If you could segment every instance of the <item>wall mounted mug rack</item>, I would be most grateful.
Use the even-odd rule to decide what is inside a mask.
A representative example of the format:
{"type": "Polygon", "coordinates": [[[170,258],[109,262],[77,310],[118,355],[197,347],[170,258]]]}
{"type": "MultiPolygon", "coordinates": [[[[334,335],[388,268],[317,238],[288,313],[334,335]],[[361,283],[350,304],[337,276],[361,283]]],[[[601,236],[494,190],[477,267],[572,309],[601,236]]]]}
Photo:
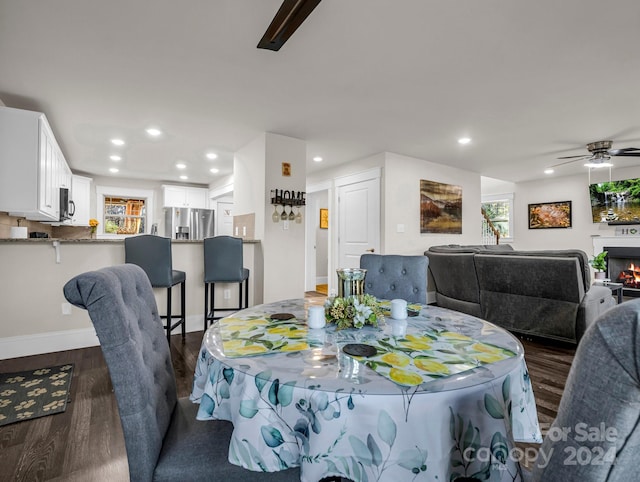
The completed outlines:
{"type": "MultiPolygon", "coordinates": [[[[305,206],[306,202],[305,197],[306,193],[301,191],[275,189],[270,191],[271,195],[271,204],[274,205],[274,211],[272,215],[273,222],[286,221],[294,221],[298,224],[301,224],[302,220],[302,215],[300,211],[300,207],[305,206]],[[283,206],[281,213],[278,213],[276,206],[283,206]],[[288,214],[286,210],[286,206],[290,206],[288,214]],[[295,207],[297,211],[294,215],[294,207],[295,207]]],[[[289,224],[285,224],[285,228],[286,230],[289,224]]]]}
{"type": "Polygon", "coordinates": [[[273,189],[270,191],[271,197],[271,205],[296,206],[306,206],[306,200],[305,198],[306,192],[289,190],[277,189],[273,189]]]}

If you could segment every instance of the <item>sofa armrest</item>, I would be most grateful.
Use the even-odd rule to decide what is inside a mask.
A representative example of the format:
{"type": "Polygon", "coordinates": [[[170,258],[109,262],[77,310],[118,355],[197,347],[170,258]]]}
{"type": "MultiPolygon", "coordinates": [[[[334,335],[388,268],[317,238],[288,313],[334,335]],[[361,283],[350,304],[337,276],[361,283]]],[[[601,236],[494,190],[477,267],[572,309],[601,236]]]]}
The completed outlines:
{"type": "Polygon", "coordinates": [[[584,333],[595,321],[600,315],[617,304],[612,295],[611,290],[607,287],[593,285],[586,293],[579,306],[576,324],[576,337],[578,342],[584,333]]]}

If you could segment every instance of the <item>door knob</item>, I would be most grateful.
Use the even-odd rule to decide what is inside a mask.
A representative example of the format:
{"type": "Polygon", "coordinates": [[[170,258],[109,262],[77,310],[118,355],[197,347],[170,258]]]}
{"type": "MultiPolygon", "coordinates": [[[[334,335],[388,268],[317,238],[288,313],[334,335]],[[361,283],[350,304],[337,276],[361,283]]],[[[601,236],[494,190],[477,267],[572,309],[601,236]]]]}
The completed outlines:
{"type": "Polygon", "coordinates": [[[367,249],[366,252],[369,252],[374,253],[375,251],[375,249],[373,248],[369,248],[371,249],[367,249]]]}

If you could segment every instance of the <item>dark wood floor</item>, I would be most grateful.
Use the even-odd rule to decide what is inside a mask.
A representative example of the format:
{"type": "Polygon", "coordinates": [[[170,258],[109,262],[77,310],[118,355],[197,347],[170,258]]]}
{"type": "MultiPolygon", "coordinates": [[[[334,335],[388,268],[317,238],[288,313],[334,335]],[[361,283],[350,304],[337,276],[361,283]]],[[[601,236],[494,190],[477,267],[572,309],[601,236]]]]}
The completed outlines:
{"type": "MultiPolygon", "coordinates": [[[[64,413],[53,415],[0,427],[0,481],[128,481],[128,468],[123,437],[109,375],[99,346],[83,349],[5,360],[0,360],[0,372],[10,372],[68,363],[75,363],[71,394],[71,402],[64,413]]],[[[544,431],[554,419],[575,350],[571,347],[552,345],[538,341],[522,340],[536,400],[539,420],[544,431]]],[[[173,335],[171,349],[180,397],[189,396],[192,380],[203,332],[188,333],[184,342],[179,335],[173,335]]]]}

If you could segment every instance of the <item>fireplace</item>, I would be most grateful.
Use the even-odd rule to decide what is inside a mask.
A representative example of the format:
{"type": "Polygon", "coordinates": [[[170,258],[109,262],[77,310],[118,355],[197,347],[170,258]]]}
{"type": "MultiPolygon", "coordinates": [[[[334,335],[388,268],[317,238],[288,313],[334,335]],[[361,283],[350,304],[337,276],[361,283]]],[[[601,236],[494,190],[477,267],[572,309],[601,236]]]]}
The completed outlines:
{"type": "Polygon", "coordinates": [[[613,282],[623,284],[623,295],[630,296],[640,297],[640,247],[628,247],[604,247],[603,250],[607,251],[607,277],[613,282]]]}

